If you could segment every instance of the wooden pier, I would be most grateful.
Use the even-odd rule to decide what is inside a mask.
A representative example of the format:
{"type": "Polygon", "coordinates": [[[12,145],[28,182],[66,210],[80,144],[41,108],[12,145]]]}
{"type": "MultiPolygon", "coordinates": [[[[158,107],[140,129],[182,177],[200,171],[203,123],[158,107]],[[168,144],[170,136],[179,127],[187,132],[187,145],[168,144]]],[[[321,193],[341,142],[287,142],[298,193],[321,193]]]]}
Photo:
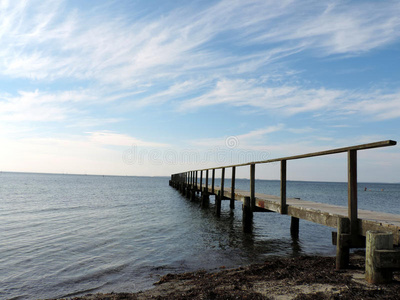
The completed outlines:
{"type": "Polygon", "coordinates": [[[210,195],[215,195],[215,207],[217,217],[221,212],[221,200],[229,200],[231,209],[235,208],[235,201],[243,201],[243,231],[251,231],[254,212],[275,212],[291,216],[291,222],[290,231],[293,236],[298,236],[299,230],[299,220],[302,219],[338,229],[332,233],[332,241],[336,246],[336,269],[348,268],[350,248],[357,248],[366,247],[366,280],[372,283],[384,283],[392,281],[392,270],[400,268],[400,252],[392,249],[400,244],[400,215],[398,215],[357,209],[357,151],[369,149],[396,145],[396,141],[389,140],[377,142],[287,157],[212,168],[195,170],[171,175],[170,185],[181,191],[184,195],[193,200],[197,199],[196,194],[200,195],[202,207],[208,207],[210,195]],[[348,170],[348,207],[312,202],[295,198],[286,198],[286,176],[287,162],[293,160],[340,153],[347,152],[348,170]],[[264,164],[280,162],[280,195],[276,196],[257,193],[255,189],[255,165],[264,164]],[[250,182],[249,191],[235,189],[235,180],[236,168],[250,166],[250,182]],[[228,167],[232,169],[231,187],[225,187],[225,171],[228,167]],[[221,181],[220,186],[215,186],[215,173],[216,169],[221,169],[221,181]]]}

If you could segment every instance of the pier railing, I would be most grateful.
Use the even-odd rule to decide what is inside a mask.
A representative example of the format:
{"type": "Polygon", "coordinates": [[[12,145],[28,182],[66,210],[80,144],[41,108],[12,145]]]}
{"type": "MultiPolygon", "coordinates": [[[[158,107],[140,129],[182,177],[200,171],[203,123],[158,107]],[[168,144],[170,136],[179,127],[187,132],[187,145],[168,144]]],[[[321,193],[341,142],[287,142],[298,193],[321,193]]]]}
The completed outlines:
{"type": "Polygon", "coordinates": [[[234,206],[235,185],[235,181],[236,167],[250,166],[250,207],[253,212],[256,206],[255,191],[255,166],[258,164],[264,164],[280,162],[280,214],[287,214],[286,195],[287,161],[308,158],[343,153],[347,152],[348,176],[348,217],[350,221],[351,234],[356,236],[358,229],[357,189],[357,151],[369,149],[396,145],[396,141],[390,140],[376,142],[358,145],[354,146],[339,148],[316,152],[292,156],[245,163],[194,170],[184,172],[171,175],[172,182],[180,182],[185,184],[194,186],[201,191],[203,191],[203,172],[205,172],[205,184],[206,192],[210,192],[210,194],[215,194],[215,170],[221,169],[221,178],[219,199],[224,199],[225,170],[232,167],[231,190],[231,207],[234,206]],[[209,171],[211,171],[211,192],[209,189],[209,171]],[[198,173],[200,173],[200,181],[198,184],[198,173]]]}

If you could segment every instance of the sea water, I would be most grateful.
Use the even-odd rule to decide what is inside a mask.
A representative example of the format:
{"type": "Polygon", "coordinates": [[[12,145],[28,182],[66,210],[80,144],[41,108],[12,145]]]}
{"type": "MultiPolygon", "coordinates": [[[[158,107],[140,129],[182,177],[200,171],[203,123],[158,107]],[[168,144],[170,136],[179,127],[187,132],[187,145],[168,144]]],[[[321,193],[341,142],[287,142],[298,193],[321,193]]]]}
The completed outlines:
{"type": "MultiPolygon", "coordinates": [[[[0,177],[0,299],[38,299],[74,296],[98,292],[134,292],[150,288],[159,277],[167,273],[191,271],[198,269],[215,270],[262,262],[269,256],[335,255],[335,248],[331,243],[331,228],[301,220],[299,240],[290,236],[290,217],[272,213],[255,213],[252,234],[242,232],[241,203],[237,201],[235,210],[229,210],[229,201],[223,201],[221,217],[215,217],[213,196],[209,209],[201,209],[198,202],[189,201],[168,185],[168,177],[133,177],[12,173],[1,172],[0,177]]],[[[347,183],[341,183],[288,181],[287,196],[307,200],[347,206],[347,183]]],[[[400,184],[358,183],[359,208],[400,214],[400,184]]],[[[279,181],[256,180],[256,192],[279,195],[279,181]]],[[[249,190],[249,180],[238,179],[235,186],[239,189],[249,190]]],[[[231,186],[228,179],[225,186],[231,186]]]]}

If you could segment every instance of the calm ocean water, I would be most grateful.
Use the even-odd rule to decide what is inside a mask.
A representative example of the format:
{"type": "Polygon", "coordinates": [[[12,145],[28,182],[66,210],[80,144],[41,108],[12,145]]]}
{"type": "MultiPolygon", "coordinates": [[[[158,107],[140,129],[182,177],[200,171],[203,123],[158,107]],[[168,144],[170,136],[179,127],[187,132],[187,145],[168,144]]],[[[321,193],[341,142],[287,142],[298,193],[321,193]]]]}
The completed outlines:
{"type": "MultiPolygon", "coordinates": [[[[263,261],[269,256],[296,256],[302,254],[334,255],[335,247],[331,245],[331,233],[333,229],[300,220],[300,236],[298,242],[290,237],[290,217],[272,213],[256,213],[254,219],[254,229],[252,234],[243,234],[241,227],[241,207],[238,201],[234,211],[229,211],[229,201],[223,201],[221,218],[215,217],[213,204],[208,210],[201,210],[198,204],[189,201],[168,185],[168,178],[33,174],[17,173],[0,173],[0,299],[31,299],[72,296],[96,292],[116,292],[137,291],[150,288],[160,275],[173,272],[189,271],[201,268],[215,270],[222,266],[233,267],[263,261]]],[[[359,183],[359,208],[400,214],[400,184],[359,183]]],[[[288,196],[346,206],[347,198],[347,183],[305,182],[289,181],[288,186],[288,196]]],[[[279,195],[279,181],[256,180],[256,191],[279,195]]],[[[236,185],[239,189],[249,189],[249,180],[237,180],[236,185]]]]}

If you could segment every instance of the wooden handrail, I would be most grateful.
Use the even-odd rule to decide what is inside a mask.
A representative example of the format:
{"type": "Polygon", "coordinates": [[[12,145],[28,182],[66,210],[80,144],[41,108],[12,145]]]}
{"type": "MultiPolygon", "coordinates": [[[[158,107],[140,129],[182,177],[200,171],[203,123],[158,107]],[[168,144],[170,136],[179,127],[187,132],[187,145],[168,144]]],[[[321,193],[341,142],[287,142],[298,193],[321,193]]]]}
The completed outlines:
{"type": "MultiPolygon", "coordinates": [[[[261,164],[268,163],[291,160],[321,156],[334,154],[347,152],[351,150],[364,150],[369,149],[389,146],[393,146],[397,144],[397,142],[393,140],[386,140],[377,142],[358,145],[347,147],[338,148],[329,150],[322,151],[310,153],[298,155],[273,159],[258,161],[244,163],[217,167],[194,170],[191,171],[198,171],[213,170],[218,169],[235,167],[252,165],[253,164],[261,164]]],[[[186,172],[176,173],[179,174],[186,172]]]]}

